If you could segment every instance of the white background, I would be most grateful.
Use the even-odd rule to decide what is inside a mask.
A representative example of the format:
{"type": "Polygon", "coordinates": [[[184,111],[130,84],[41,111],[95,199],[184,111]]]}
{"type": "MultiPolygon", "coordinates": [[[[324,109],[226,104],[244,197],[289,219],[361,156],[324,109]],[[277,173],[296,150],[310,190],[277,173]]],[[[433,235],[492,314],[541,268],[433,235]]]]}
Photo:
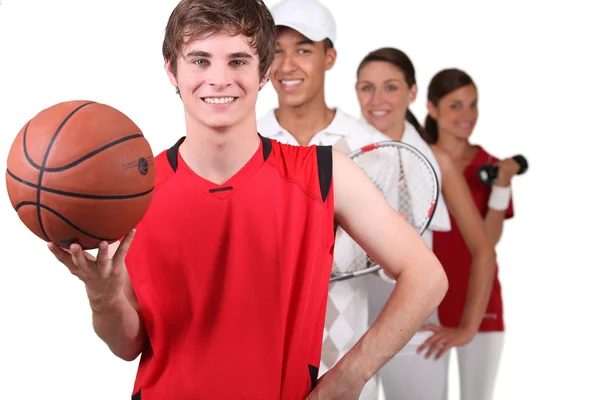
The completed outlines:
{"type": "MultiPolygon", "coordinates": [[[[530,162],[530,171],[514,180],[516,218],[507,223],[502,241],[497,248],[505,303],[507,335],[497,386],[497,399],[600,399],[598,384],[600,347],[598,343],[598,274],[597,238],[591,229],[598,225],[596,146],[598,142],[598,42],[600,31],[589,1],[540,1],[420,0],[406,1],[384,0],[326,0],[338,21],[338,62],[326,78],[327,103],[358,116],[358,107],[353,88],[357,64],[367,52],[382,46],[395,46],[405,51],[415,63],[420,93],[412,109],[421,121],[424,117],[426,89],[429,79],[441,68],[458,67],[466,70],[477,81],[480,97],[480,119],[472,139],[500,158],[524,153],[530,162]]],[[[85,99],[107,103],[123,111],[140,126],[157,154],[184,134],[181,105],[164,72],[161,48],[163,29],[176,1],[108,0],[2,0],[0,7],[0,160],[6,160],[10,144],[23,125],[40,110],[64,100],[85,99]]],[[[0,399],[129,399],[137,364],[118,360],[92,332],[91,316],[82,284],[51,256],[44,243],[25,228],[11,207],[3,183],[0,187],[0,399]]],[[[271,85],[259,95],[258,117],[277,104],[271,85]]],[[[455,394],[457,383],[450,383],[455,394]]]]}

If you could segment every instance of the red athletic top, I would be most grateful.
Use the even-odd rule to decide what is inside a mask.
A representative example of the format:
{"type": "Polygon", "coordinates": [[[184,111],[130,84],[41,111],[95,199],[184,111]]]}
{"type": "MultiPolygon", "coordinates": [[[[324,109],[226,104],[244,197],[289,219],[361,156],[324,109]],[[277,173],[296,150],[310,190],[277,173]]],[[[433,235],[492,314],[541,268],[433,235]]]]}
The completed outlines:
{"type": "Polygon", "coordinates": [[[149,345],[143,350],[133,392],[133,399],[151,400],[244,399],[252,400],[303,399],[314,387],[318,373],[334,241],[334,214],[331,147],[316,146],[306,147],[286,145],[261,137],[261,145],[251,160],[225,184],[218,185],[201,178],[186,165],[177,150],[183,138],[173,148],[156,156],[157,182],[150,208],[137,228],[137,233],[128,253],[126,263],[133,287],[141,306],[142,318],[149,337],[149,345]]]}
{"type": "MultiPolygon", "coordinates": [[[[461,320],[466,301],[472,261],[472,256],[452,216],[450,216],[451,222],[451,230],[447,232],[434,231],[433,246],[433,251],[443,266],[448,277],[449,287],[446,295],[439,307],[438,312],[441,324],[448,327],[457,327],[461,320]]],[[[478,175],[478,168],[484,164],[496,164],[499,160],[486,152],[483,148],[479,147],[475,156],[469,165],[465,168],[464,174],[476,205],[482,217],[485,218],[488,210],[487,206],[491,191],[491,187],[480,183],[478,175]]],[[[504,331],[504,326],[501,287],[498,277],[498,269],[496,269],[490,300],[480,327],[478,331],[504,331]]],[[[512,197],[504,219],[513,218],[513,213],[512,197]]]]}

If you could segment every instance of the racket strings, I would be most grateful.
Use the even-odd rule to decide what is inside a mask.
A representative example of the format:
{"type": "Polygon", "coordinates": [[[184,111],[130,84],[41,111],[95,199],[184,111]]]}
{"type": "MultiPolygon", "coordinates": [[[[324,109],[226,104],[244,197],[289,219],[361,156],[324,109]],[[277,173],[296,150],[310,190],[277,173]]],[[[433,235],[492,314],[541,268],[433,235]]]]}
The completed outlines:
{"type": "MultiPolygon", "coordinates": [[[[356,154],[352,159],[365,173],[388,203],[398,212],[404,214],[407,221],[420,233],[424,231],[430,218],[431,205],[437,200],[437,179],[428,162],[419,154],[407,147],[395,145],[382,145],[374,150],[356,154]]],[[[333,271],[334,275],[352,273],[376,266],[375,261],[339,226],[336,234],[335,261],[333,271]]]]}

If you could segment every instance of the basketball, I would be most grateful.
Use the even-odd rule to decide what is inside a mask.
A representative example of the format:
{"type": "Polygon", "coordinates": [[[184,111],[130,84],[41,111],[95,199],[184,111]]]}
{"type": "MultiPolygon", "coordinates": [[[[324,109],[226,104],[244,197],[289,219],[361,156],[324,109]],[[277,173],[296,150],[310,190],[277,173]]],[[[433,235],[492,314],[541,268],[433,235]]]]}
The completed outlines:
{"type": "Polygon", "coordinates": [[[114,242],[123,237],[139,223],[149,207],[153,194],[155,179],[154,159],[150,145],[134,122],[121,112],[107,105],[90,101],[67,101],[52,106],[41,111],[25,124],[12,143],[7,160],[6,182],[9,198],[21,221],[36,235],[45,241],[50,241],[66,248],[76,241],[85,249],[96,249],[101,241],[114,242]]]}

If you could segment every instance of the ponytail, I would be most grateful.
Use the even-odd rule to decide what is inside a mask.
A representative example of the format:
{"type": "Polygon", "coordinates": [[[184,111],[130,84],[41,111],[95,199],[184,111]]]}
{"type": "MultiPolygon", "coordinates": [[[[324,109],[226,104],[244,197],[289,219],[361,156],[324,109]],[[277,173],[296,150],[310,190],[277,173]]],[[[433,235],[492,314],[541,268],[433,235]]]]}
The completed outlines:
{"type": "Polygon", "coordinates": [[[438,128],[436,120],[434,119],[428,114],[425,121],[425,126],[423,131],[422,136],[425,141],[430,144],[435,144],[438,139],[438,128]]]}
{"type": "Polygon", "coordinates": [[[406,114],[406,121],[408,121],[417,131],[422,137],[423,135],[422,131],[423,129],[414,115],[410,110],[411,109],[407,109],[406,114]]]}

